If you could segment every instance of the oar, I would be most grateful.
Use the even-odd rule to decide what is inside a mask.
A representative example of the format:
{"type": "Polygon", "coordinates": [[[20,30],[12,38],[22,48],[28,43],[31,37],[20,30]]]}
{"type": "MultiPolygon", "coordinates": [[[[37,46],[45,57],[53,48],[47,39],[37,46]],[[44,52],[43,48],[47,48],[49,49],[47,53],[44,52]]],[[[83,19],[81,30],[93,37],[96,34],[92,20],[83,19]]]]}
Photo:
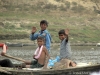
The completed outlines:
{"type": "Polygon", "coordinates": [[[14,57],[10,55],[5,54],[4,56],[10,58],[20,61],[25,62],[25,60],[21,58],[15,57],[14,57]]]}

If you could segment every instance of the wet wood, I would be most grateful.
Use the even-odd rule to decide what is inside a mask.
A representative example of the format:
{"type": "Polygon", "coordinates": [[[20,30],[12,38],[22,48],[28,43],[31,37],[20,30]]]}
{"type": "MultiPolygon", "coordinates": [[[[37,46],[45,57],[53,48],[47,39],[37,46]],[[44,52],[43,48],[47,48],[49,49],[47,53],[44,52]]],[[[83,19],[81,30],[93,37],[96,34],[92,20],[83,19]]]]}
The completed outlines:
{"type": "MultiPolygon", "coordinates": [[[[23,69],[25,70],[21,69],[9,69],[8,71],[12,73],[11,75],[85,75],[89,75],[89,73],[99,71],[100,69],[100,64],[96,64],[96,65],[87,66],[81,67],[74,67],[63,69],[55,69],[57,70],[53,69],[48,69],[44,70],[46,69],[38,70],[29,70],[25,69],[27,70],[23,69]],[[77,74],[77,73],[78,73],[79,74],[77,74]],[[83,73],[85,74],[82,74],[83,73]]],[[[0,75],[1,75],[1,74],[0,73],[0,75]]]]}
{"type": "Polygon", "coordinates": [[[12,73],[8,71],[1,67],[0,68],[0,72],[3,73],[10,74],[12,73]]]}

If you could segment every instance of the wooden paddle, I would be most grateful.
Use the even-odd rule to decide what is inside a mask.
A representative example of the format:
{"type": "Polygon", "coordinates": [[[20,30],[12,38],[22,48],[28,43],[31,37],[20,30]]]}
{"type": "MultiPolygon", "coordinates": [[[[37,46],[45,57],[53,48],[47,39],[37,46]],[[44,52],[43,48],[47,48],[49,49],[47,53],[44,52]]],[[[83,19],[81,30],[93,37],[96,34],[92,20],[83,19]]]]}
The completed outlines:
{"type": "Polygon", "coordinates": [[[10,55],[5,54],[4,56],[10,58],[20,61],[25,62],[25,60],[21,58],[15,57],[14,57],[10,55]]]}

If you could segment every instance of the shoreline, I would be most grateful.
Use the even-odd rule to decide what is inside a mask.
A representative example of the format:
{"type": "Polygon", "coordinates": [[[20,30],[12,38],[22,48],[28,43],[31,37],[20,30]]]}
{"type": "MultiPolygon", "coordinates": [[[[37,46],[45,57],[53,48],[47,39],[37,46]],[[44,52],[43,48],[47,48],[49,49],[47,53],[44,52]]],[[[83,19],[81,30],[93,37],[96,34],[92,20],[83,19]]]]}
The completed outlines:
{"type": "MultiPolygon", "coordinates": [[[[11,46],[15,47],[14,46],[20,47],[25,46],[32,46],[37,45],[36,41],[32,41],[27,38],[26,39],[22,39],[8,40],[0,40],[0,42],[4,43],[9,46],[11,47],[11,46]]],[[[100,46],[100,44],[98,43],[92,43],[94,42],[90,43],[92,42],[88,43],[80,42],[81,43],[75,42],[70,42],[70,45],[73,46],[100,46]]],[[[60,45],[60,42],[55,42],[51,43],[51,47],[52,46],[60,45]]]]}
{"type": "MultiPolygon", "coordinates": [[[[9,47],[17,47],[30,46],[36,46],[38,44],[36,43],[4,43],[9,47]]],[[[97,45],[97,43],[72,43],[69,45],[74,46],[100,46],[100,45],[97,45]]],[[[60,43],[51,43],[51,46],[60,46],[60,43]]]]}

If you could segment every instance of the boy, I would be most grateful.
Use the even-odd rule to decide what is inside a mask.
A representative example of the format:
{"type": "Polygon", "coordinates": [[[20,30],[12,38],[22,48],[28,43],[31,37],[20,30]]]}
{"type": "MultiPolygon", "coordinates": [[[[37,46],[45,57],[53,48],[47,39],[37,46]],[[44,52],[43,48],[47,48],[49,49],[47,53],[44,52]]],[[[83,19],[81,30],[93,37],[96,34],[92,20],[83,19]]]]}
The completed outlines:
{"type": "Polygon", "coordinates": [[[30,37],[31,40],[36,40],[39,36],[40,38],[40,36],[45,38],[45,44],[44,44],[46,47],[48,51],[50,51],[51,41],[51,35],[50,34],[46,29],[48,26],[48,22],[46,20],[42,20],[40,23],[41,30],[37,33],[36,32],[36,27],[33,27],[32,30],[30,37]]]}
{"type": "MultiPolygon", "coordinates": [[[[70,65],[74,67],[76,66],[76,64],[70,60],[72,52],[71,51],[70,42],[69,44],[68,37],[68,31],[70,30],[66,29],[65,30],[63,29],[58,32],[59,38],[61,40],[60,51],[60,62],[56,63],[54,67],[55,69],[56,67],[56,66],[60,65],[59,68],[60,68],[62,64],[63,67],[68,68],[69,68],[70,65]]],[[[58,68],[59,67],[57,67],[57,68],[58,68]]]]}
{"type": "Polygon", "coordinates": [[[25,61],[26,66],[24,67],[31,68],[39,68],[43,67],[44,69],[47,68],[48,61],[50,57],[49,56],[48,52],[45,46],[44,45],[45,40],[44,39],[43,37],[38,37],[37,40],[38,47],[35,52],[33,56],[34,60],[32,61],[25,61]],[[47,58],[47,59],[46,60],[46,58],[47,58]]]}
{"type": "MultiPolygon", "coordinates": [[[[13,66],[12,62],[8,59],[2,59],[4,60],[0,60],[0,66],[5,67],[13,67],[13,66]]],[[[6,53],[7,47],[5,44],[1,43],[0,42],[0,47],[2,47],[3,51],[2,50],[1,54],[3,57],[6,53]]]]}

